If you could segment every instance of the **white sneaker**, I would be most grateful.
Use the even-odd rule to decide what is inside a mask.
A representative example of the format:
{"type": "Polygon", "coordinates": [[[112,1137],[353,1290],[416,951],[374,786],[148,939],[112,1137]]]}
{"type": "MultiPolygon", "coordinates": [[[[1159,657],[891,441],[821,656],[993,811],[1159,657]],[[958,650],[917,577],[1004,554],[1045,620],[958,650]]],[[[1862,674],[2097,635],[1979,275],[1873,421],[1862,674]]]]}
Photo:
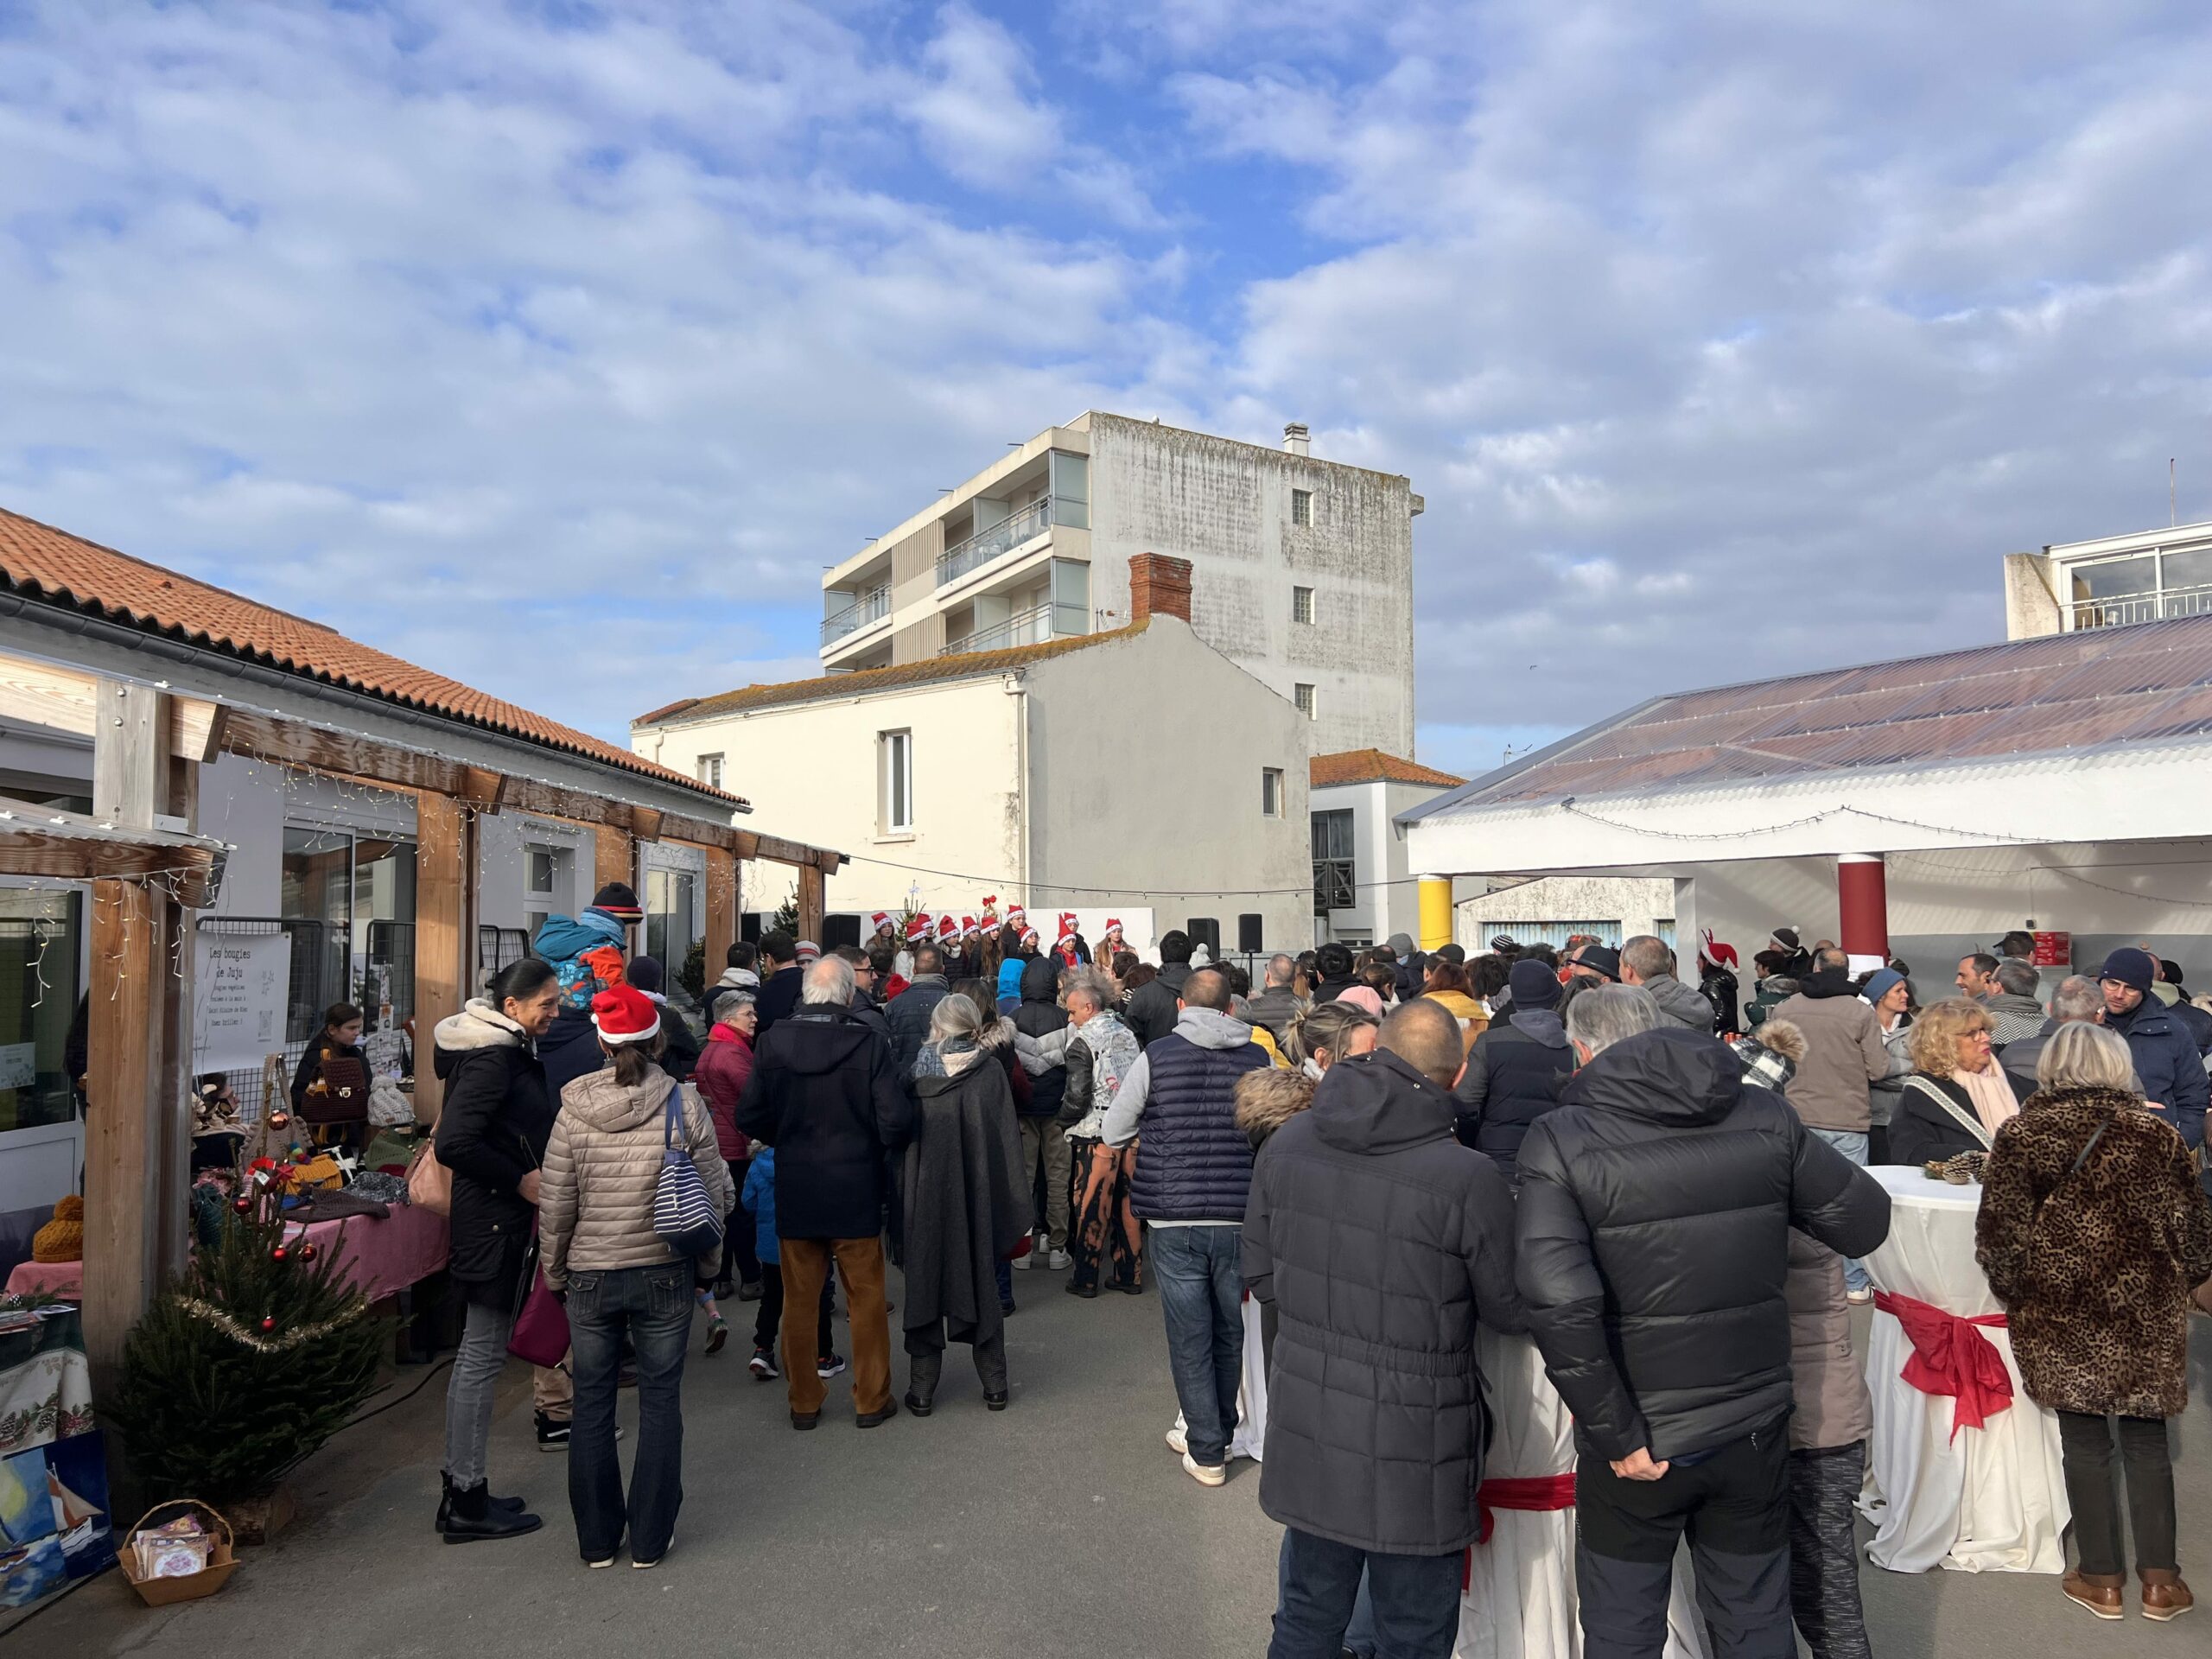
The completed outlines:
{"type": "Polygon", "coordinates": [[[1166,1431],[1164,1437],[1166,1446],[1179,1456],[1188,1456],[1188,1451],[1185,1429],[1179,1425],[1166,1431]]]}
{"type": "Polygon", "coordinates": [[[661,1555],[649,1560],[640,1560],[633,1558],[631,1564],[633,1570],[651,1570],[658,1567],[673,1548],[674,1542],[672,1530],[667,1548],[661,1555]]]}
{"type": "MultiPolygon", "coordinates": [[[[1065,1270],[1071,1266],[1071,1257],[1069,1252],[1064,1249],[1051,1250],[1038,1265],[1054,1270],[1065,1270]]],[[[1036,1258],[1033,1252],[1033,1262],[1036,1258]]]]}
{"type": "Polygon", "coordinates": [[[1186,1451],[1183,1459],[1183,1468],[1200,1484],[1210,1487],[1219,1487],[1224,1484],[1226,1478],[1226,1465],[1212,1466],[1200,1465],[1186,1451]]]}

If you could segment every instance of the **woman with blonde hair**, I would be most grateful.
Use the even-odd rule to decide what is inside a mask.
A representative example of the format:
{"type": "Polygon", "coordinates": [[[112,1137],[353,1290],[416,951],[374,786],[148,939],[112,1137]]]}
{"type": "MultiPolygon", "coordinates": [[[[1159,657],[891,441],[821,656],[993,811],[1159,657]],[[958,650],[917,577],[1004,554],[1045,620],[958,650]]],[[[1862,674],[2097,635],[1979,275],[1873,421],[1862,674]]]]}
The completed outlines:
{"type": "Polygon", "coordinates": [[[2018,1096],[1991,1051],[1992,1018],[1978,1003],[1953,998],[1928,1007],[1909,1030],[1908,1048],[1915,1070],[1906,1077],[1889,1128],[1890,1159],[1900,1166],[1940,1161],[1967,1151],[1988,1151],[1999,1128],[2018,1111],[2018,1096]]]}
{"type": "Polygon", "coordinates": [[[2078,1566],[2062,1583],[2068,1598],[2104,1620],[2122,1618],[2126,1573],[2119,1499],[2122,1466],[2145,1618],[2165,1622],[2194,1604],[2177,1569],[2174,1492],[2166,1422],[2187,1405],[2188,1306],[2192,1290],[2212,1278],[2212,1214],[2179,1133],[2148,1109],[2133,1088],[2134,1062],[2123,1038],[2094,1023],[2068,1022],[2054,1032],[2037,1062],[2037,1090],[1993,1138],[1977,1222],[1977,1258],[2006,1311],[2014,1355],[2030,1398],[2056,1412],[2078,1566]]]}

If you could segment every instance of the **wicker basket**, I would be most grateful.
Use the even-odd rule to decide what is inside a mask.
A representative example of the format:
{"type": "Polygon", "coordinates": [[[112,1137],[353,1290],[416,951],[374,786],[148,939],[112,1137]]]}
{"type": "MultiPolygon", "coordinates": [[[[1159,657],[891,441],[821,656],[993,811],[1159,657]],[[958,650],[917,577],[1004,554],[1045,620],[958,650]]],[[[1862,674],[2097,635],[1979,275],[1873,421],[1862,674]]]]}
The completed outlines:
{"type": "Polygon", "coordinates": [[[147,1606],[159,1606],[207,1597],[222,1588],[237,1568],[232,1529],[226,1519],[212,1506],[194,1498],[158,1504],[147,1511],[124,1535],[117,1555],[119,1567],[147,1606]],[[195,1510],[213,1522],[209,1565],[200,1572],[187,1577],[141,1580],[137,1576],[130,1540],[157,1516],[171,1510],[195,1510]]]}

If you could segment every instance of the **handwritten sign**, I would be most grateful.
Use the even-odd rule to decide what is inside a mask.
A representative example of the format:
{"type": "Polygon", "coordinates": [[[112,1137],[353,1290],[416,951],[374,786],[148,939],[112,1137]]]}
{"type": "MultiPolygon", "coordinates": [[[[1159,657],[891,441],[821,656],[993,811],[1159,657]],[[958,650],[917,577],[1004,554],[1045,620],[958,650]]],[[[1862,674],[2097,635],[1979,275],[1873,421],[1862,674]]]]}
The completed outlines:
{"type": "Polygon", "coordinates": [[[265,1056],[283,1047],[291,943],[286,935],[202,936],[197,938],[194,1069],[198,1072],[258,1068],[265,1056]]]}

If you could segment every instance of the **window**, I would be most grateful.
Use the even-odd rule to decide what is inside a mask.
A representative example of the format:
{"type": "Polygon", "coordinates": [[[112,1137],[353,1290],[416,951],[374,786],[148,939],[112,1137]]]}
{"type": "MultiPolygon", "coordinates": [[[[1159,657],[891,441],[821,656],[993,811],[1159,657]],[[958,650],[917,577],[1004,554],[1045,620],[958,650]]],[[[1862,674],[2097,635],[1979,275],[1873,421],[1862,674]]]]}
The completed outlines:
{"type": "Polygon", "coordinates": [[[1293,620],[1294,624],[1310,626],[1314,623],[1314,591],[1312,588],[1300,586],[1293,588],[1293,620]]]}
{"type": "Polygon", "coordinates": [[[1314,887],[1314,913],[1325,917],[1332,911],[1352,908],[1357,904],[1354,854],[1354,813],[1350,808],[1313,813],[1310,818],[1314,887]]]}
{"type": "Polygon", "coordinates": [[[1291,493],[1291,512],[1292,523],[1294,526],[1309,527],[1313,523],[1313,493],[1310,490],[1294,489],[1291,493]]]}
{"type": "Polygon", "coordinates": [[[10,887],[0,889],[0,1131],[71,1122],[78,1116],[68,1040],[79,998],[82,895],[81,891],[10,887]]]}
{"type": "Polygon", "coordinates": [[[879,833],[888,835],[910,831],[913,825],[912,743],[911,731],[903,730],[879,734],[880,787],[879,833]]]}
{"type": "Polygon", "coordinates": [[[645,953],[662,963],[671,978],[683,965],[698,933],[695,897],[697,878],[690,872],[652,868],[645,874],[645,953]]]}
{"type": "Polygon", "coordinates": [[[287,1041],[302,1044],[314,1037],[327,1004],[341,1001],[355,1003],[373,1014],[385,1002],[403,1021],[414,1013],[413,940],[416,904],[416,849],[413,843],[346,830],[286,826],[281,862],[280,903],[283,928],[293,942],[287,1041]]]}
{"type": "Polygon", "coordinates": [[[1262,772],[1262,810],[1264,817],[1281,817],[1286,811],[1285,791],[1285,773],[1281,768],[1264,768],[1262,772]]]}
{"type": "Polygon", "coordinates": [[[1314,719],[1316,715],[1316,687],[1312,683],[1298,683],[1294,685],[1294,702],[1299,712],[1310,720],[1314,719]]]}
{"type": "Polygon", "coordinates": [[[533,939],[550,914],[570,912],[572,901],[568,888],[568,875],[572,855],[569,849],[531,842],[524,847],[525,877],[524,926],[528,937],[533,939]]]}
{"type": "Polygon", "coordinates": [[[698,781],[711,787],[719,788],[722,785],[724,757],[721,753],[701,755],[696,761],[696,777],[698,781]]]}

